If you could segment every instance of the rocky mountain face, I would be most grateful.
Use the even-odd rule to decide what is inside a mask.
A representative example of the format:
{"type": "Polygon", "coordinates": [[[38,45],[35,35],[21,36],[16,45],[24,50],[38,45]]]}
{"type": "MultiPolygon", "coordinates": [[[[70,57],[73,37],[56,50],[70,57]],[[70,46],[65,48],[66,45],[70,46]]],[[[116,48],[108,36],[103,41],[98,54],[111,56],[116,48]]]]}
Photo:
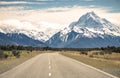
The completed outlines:
{"type": "Polygon", "coordinates": [[[3,34],[5,33],[0,33],[0,45],[16,45],[29,46],[37,46],[42,47],[46,46],[43,42],[36,40],[33,39],[23,34],[19,33],[11,33],[3,34]]]}
{"type": "Polygon", "coordinates": [[[81,16],[79,20],[75,22],[73,22],[69,25],[70,26],[66,28],[57,33],[50,38],[46,43],[47,44],[51,47],[64,48],[64,47],[67,48],[93,48],[98,47],[115,46],[120,46],[120,28],[117,26],[111,23],[105,19],[101,18],[98,16],[93,12],[89,12],[85,14],[86,15],[81,16]]]}

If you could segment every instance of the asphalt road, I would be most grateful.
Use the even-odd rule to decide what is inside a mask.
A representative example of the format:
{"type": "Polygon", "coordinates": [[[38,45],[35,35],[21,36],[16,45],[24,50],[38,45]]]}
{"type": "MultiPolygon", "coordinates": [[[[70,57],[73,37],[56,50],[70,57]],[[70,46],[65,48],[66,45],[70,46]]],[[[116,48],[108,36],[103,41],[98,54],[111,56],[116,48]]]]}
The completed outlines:
{"type": "Polygon", "coordinates": [[[76,61],[70,58],[64,56],[57,53],[43,53],[45,54],[41,54],[25,62],[10,70],[0,75],[0,78],[116,78],[111,75],[104,73],[103,72],[88,66],[89,65],[84,65],[83,63],[76,61]]]}

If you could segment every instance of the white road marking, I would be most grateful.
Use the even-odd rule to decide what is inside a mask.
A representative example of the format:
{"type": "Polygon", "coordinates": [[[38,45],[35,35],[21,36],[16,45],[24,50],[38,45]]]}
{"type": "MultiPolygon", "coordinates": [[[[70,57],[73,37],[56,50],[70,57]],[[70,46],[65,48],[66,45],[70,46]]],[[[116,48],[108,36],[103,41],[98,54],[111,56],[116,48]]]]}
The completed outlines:
{"type": "MultiPolygon", "coordinates": [[[[49,71],[51,68],[51,61],[49,55],[48,57],[48,61],[49,71]]],[[[50,77],[52,74],[53,73],[49,73],[48,76],[50,77]]]]}
{"type": "Polygon", "coordinates": [[[49,66],[49,69],[51,69],[51,66],[49,66]]]}
{"type": "Polygon", "coordinates": [[[49,57],[49,66],[51,63],[51,61],[49,57]]]}
{"type": "Polygon", "coordinates": [[[71,58],[67,57],[67,58],[72,60],[73,61],[77,63],[79,63],[85,66],[95,70],[104,74],[109,76],[113,78],[119,78],[113,75],[103,71],[94,67],[81,62],[71,58]]]}
{"type": "Polygon", "coordinates": [[[52,64],[51,63],[49,55],[48,58],[48,65],[52,64]]]}
{"type": "Polygon", "coordinates": [[[49,66],[51,64],[49,60],[49,66]]]}
{"type": "Polygon", "coordinates": [[[49,77],[53,74],[49,73],[49,77]]]}

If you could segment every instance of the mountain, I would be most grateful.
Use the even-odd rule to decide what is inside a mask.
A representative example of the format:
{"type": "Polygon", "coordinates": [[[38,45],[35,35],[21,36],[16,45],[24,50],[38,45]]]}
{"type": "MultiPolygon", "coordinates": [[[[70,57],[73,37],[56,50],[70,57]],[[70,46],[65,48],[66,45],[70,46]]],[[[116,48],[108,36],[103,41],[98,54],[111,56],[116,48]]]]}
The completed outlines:
{"type": "Polygon", "coordinates": [[[1,20],[0,23],[0,45],[18,45],[33,46],[47,46],[45,45],[45,41],[46,41],[54,34],[59,31],[60,28],[61,30],[61,26],[58,24],[43,22],[36,23],[27,21],[23,21],[15,19],[9,19],[7,20],[1,20]]]}
{"type": "Polygon", "coordinates": [[[44,46],[46,46],[43,42],[36,40],[33,39],[28,37],[28,36],[25,35],[20,33],[11,33],[3,34],[5,33],[0,33],[0,45],[17,45],[30,46],[41,46],[39,47],[44,46]]]}
{"type": "Polygon", "coordinates": [[[42,28],[41,30],[35,26],[30,22],[23,21],[17,20],[13,19],[15,20],[8,20],[0,21],[0,32],[7,34],[5,33],[20,33],[24,34],[33,39],[43,41],[43,42],[49,39],[49,36],[47,35],[42,31],[41,32],[42,28]]]}
{"type": "Polygon", "coordinates": [[[14,41],[10,40],[8,36],[3,33],[0,33],[0,45],[17,45],[14,41]]]}
{"type": "Polygon", "coordinates": [[[82,16],[81,16],[79,20],[75,22],[72,22],[69,26],[62,30],[57,33],[50,38],[46,43],[47,44],[51,47],[68,48],[93,48],[98,47],[115,46],[120,46],[120,28],[117,26],[113,24],[105,19],[101,18],[93,12],[89,12],[87,13],[82,16]]]}
{"type": "Polygon", "coordinates": [[[5,34],[8,33],[20,33],[24,34],[33,39],[38,40],[43,42],[47,41],[50,37],[61,29],[62,26],[62,28],[65,27],[58,24],[44,22],[40,22],[36,23],[28,21],[24,21],[15,19],[7,19],[9,20],[4,20],[0,21],[0,32],[5,33],[5,34]]]}

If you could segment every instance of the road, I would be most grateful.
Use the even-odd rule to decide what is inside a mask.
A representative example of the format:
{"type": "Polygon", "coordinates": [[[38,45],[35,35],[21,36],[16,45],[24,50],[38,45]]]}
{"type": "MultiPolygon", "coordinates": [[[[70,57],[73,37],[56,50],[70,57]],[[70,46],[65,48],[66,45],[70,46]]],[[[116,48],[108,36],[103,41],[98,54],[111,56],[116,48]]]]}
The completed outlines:
{"type": "Polygon", "coordinates": [[[0,78],[116,78],[108,74],[102,72],[96,69],[90,67],[72,59],[59,54],[60,53],[43,53],[45,54],[36,55],[38,56],[34,57],[31,59],[23,63],[8,71],[0,75],[0,78]]]}

